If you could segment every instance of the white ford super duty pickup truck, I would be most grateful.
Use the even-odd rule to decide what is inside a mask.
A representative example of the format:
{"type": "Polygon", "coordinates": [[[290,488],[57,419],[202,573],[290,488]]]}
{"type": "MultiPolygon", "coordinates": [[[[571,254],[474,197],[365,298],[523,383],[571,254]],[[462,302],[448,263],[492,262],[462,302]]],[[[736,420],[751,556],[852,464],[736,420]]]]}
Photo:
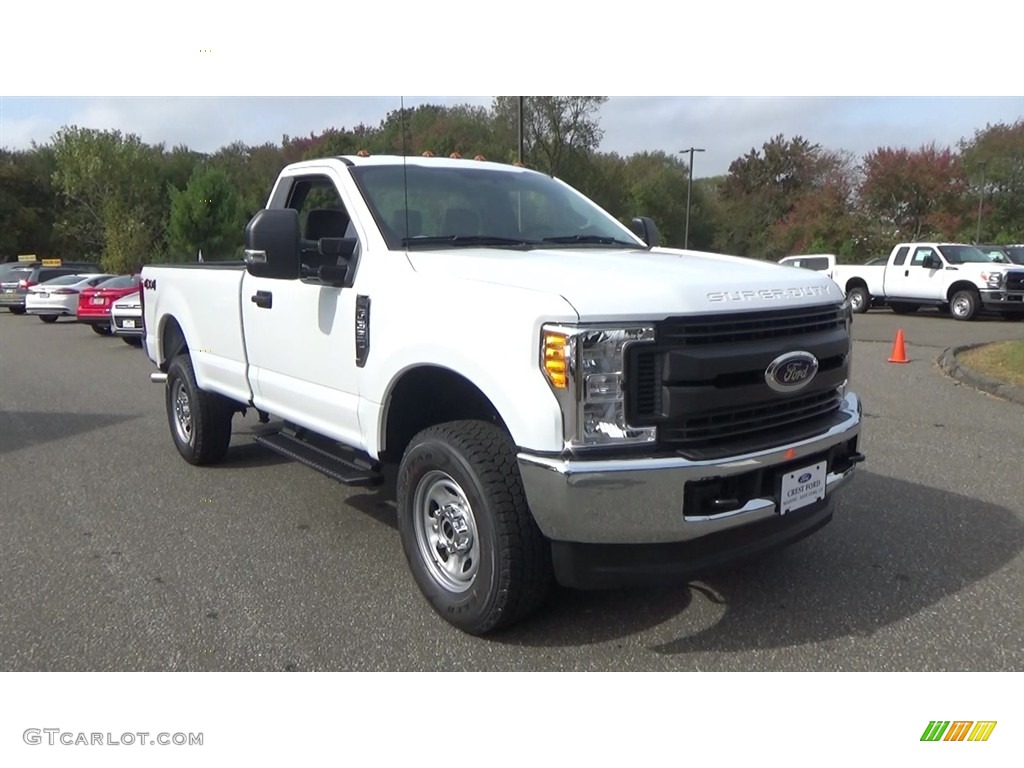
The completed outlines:
{"type": "Polygon", "coordinates": [[[164,385],[170,435],[185,461],[207,465],[226,458],[234,413],[253,407],[261,416],[255,440],[346,484],[376,484],[393,465],[399,535],[416,583],[437,612],[454,625],[477,635],[515,622],[538,608],[554,582],[577,588],[601,588],[682,579],[809,535],[833,518],[836,493],[860,461],[861,403],[849,389],[852,315],[837,284],[810,272],[734,257],[661,248],[653,221],[640,217],[628,228],[567,185],[539,172],[480,160],[350,156],[298,163],[284,168],[265,207],[247,224],[245,262],[146,266],[143,271],[145,350],[159,369],[151,378],[164,385]]]}
{"type": "Polygon", "coordinates": [[[997,263],[986,253],[971,245],[939,243],[902,243],[894,247],[885,265],[836,265],[832,271],[832,279],[846,292],[855,313],[864,313],[872,306],[889,306],[894,312],[902,314],[914,312],[922,306],[936,306],[949,311],[956,320],[970,320],[983,310],[998,312],[1007,319],[1024,318],[1024,269],[1011,264],[997,263]]]}

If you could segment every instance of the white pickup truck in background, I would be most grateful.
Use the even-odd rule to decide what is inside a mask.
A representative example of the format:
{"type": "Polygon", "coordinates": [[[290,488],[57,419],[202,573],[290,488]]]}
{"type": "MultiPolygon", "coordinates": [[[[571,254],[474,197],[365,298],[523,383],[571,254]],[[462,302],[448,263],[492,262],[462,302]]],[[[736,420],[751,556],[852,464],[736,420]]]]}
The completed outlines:
{"type": "Polygon", "coordinates": [[[974,246],[948,243],[901,243],[894,247],[886,264],[877,266],[857,265],[836,265],[832,271],[832,279],[846,292],[855,313],[863,313],[873,306],[889,306],[895,313],[911,313],[923,306],[934,306],[949,311],[956,320],[970,320],[983,310],[996,312],[1008,319],[1024,319],[1024,270],[1011,264],[994,263],[990,257],[974,246]]]}
{"type": "Polygon", "coordinates": [[[788,256],[780,259],[778,263],[782,265],[810,270],[820,272],[831,278],[835,267],[837,263],[837,257],[832,254],[809,254],[807,255],[798,255],[788,256]]]}
{"type": "Polygon", "coordinates": [[[657,230],[649,219],[634,219],[635,233],[559,180],[530,170],[476,160],[353,156],[298,163],[283,169],[266,206],[246,226],[246,262],[145,266],[142,273],[146,352],[159,369],[172,440],[186,462],[209,465],[226,458],[233,415],[253,407],[261,417],[255,440],[346,484],[380,484],[389,465],[394,467],[400,540],[418,586],[439,615],[466,631],[479,634],[520,620],[539,607],[554,582],[577,588],[601,588],[681,579],[808,535],[832,519],[837,492],[860,461],[861,401],[848,389],[852,315],[837,285],[823,276],[746,259],[657,247],[657,230]]]}

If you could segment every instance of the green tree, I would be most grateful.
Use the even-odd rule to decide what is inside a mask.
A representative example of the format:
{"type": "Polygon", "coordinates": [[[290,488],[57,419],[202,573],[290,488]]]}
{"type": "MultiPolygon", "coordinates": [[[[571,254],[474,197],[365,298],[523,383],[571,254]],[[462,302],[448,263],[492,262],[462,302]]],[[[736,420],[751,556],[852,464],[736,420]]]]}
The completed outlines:
{"type": "Polygon", "coordinates": [[[145,263],[161,252],[167,212],[167,196],[159,174],[164,147],[145,145],[138,136],[117,131],[102,131],[71,126],[62,128],[53,137],[55,164],[53,183],[66,200],[66,214],[55,223],[58,233],[66,238],[79,240],[94,253],[101,253],[104,269],[121,271],[128,265],[145,263]]]}
{"type": "Polygon", "coordinates": [[[169,243],[175,255],[194,258],[199,250],[203,251],[204,260],[229,259],[235,258],[237,249],[242,245],[245,214],[240,196],[226,173],[215,167],[197,167],[184,190],[172,188],[168,232],[169,243]]]}
{"type": "MultiPolygon", "coordinates": [[[[565,171],[574,165],[573,161],[596,151],[604,134],[599,124],[599,109],[608,101],[608,97],[596,96],[530,96],[523,99],[524,160],[527,166],[564,178],[571,183],[571,176],[565,171]]],[[[510,161],[516,157],[518,146],[519,97],[506,96],[495,98],[492,104],[496,134],[503,146],[510,147],[506,159],[510,161]]],[[[582,174],[581,164],[577,162],[575,170],[582,174]]]]}
{"type": "Polygon", "coordinates": [[[962,239],[973,241],[977,235],[977,204],[982,203],[981,241],[1024,242],[1024,118],[1010,124],[1000,123],[977,130],[972,138],[962,140],[959,144],[962,168],[971,181],[966,204],[973,215],[961,235],[962,239]]]}
{"type": "Polygon", "coordinates": [[[38,147],[28,151],[16,151],[0,150],[0,188],[4,191],[0,198],[0,260],[23,254],[36,254],[40,256],[62,256],[53,233],[54,223],[59,202],[51,183],[54,164],[53,152],[47,147],[38,147]]]}

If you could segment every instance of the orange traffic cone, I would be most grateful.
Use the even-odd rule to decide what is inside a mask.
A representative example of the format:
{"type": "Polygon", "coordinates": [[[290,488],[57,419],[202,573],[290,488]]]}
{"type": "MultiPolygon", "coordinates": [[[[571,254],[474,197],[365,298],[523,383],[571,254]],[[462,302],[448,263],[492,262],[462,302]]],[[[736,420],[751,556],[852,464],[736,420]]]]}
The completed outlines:
{"type": "Polygon", "coordinates": [[[890,358],[887,361],[891,363],[908,363],[905,346],[903,329],[899,328],[897,333],[890,358]]]}

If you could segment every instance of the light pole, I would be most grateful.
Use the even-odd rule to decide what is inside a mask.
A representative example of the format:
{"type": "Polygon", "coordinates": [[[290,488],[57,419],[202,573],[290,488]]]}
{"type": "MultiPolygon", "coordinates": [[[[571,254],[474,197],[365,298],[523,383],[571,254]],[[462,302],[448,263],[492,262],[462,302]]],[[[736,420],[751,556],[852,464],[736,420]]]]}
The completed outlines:
{"type": "Polygon", "coordinates": [[[979,201],[977,221],[976,245],[980,243],[982,212],[984,194],[985,174],[985,161],[979,161],[978,165],[981,167],[981,182],[979,192],[979,201]]]}
{"type": "Polygon", "coordinates": [[[693,157],[695,152],[704,152],[704,148],[697,148],[691,147],[680,151],[680,154],[689,153],[689,176],[687,192],[686,221],[684,239],[684,249],[688,248],[688,238],[690,211],[691,196],[692,192],[693,168],[693,157]]]}
{"type": "Polygon", "coordinates": [[[518,100],[518,162],[523,165],[524,162],[524,97],[519,95],[518,100]]]}

